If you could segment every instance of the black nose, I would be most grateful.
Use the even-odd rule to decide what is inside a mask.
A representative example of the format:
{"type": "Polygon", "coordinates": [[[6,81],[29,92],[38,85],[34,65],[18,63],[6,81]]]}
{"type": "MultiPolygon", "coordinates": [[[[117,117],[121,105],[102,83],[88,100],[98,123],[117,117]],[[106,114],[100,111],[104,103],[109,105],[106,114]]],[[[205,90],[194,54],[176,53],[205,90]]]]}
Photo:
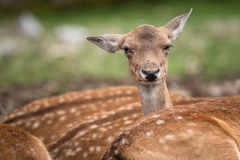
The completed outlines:
{"type": "Polygon", "coordinates": [[[146,70],[142,69],[142,73],[145,77],[145,79],[149,80],[147,81],[152,81],[156,80],[157,76],[157,75],[159,72],[160,71],[158,67],[156,70],[153,70],[149,71],[151,70],[146,70]]]}

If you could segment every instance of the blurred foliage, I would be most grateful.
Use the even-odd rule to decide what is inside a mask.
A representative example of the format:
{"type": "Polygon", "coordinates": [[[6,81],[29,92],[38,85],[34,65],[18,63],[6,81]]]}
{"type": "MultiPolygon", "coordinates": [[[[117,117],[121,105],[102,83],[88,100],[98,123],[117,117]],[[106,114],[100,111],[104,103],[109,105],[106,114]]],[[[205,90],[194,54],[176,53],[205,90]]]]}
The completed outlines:
{"type": "Polygon", "coordinates": [[[119,54],[108,54],[95,46],[86,42],[77,45],[73,45],[61,42],[56,38],[56,27],[67,24],[78,25],[87,28],[87,35],[98,35],[108,33],[125,33],[131,30],[135,27],[144,23],[162,26],[173,18],[186,12],[193,7],[193,11],[188,21],[184,30],[177,40],[173,42],[174,47],[169,56],[169,73],[180,75],[192,74],[206,79],[229,78],[239,78],[240,72],[239,62],[240,58],[239,50],[240,18],[239,1],[184,1],[184,3],[179,1],[143,1],[131,2],[124,0],[73,0],[69,1],[65,0],[55,0],[47,1],[37,0],[33,1],[27,0],[18,1],[12,0],[0,0],[2,9],[0,16],[0,40],[9,38],[14,41],[18,40],[18,44],[15,50],[0,57],[0,86],[14,86],[14,84],[23,84],[42,83],[48,81],[57,81],[62,84],[73,79],[81,81],[95,78],[118,79],[130,78],[128,71],[127,60],[122,52],[119,54]],[[44,28],[44,34],[39,38],[34,40],[22,36],[19,32],[17,23],[18,23],[19,14],[26,10],[32,13],[40,21],[44,28]]]}

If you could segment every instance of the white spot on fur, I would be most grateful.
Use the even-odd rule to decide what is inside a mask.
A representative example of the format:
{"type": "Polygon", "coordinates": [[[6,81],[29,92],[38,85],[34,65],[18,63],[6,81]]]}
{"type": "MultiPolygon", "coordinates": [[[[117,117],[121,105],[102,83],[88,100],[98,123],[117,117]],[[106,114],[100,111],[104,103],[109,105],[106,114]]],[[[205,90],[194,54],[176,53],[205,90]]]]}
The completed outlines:
{"type": "Polygon", "coordinates": [[[122,93],[123,92],[119,90],[115,93],[118,95],[121,95],[122,93]]]}
{"type": "Polygon", "coordinates": [[[109,116],[107,115],[102,115],[101,118],[105,118],[109,116]]]}
{"type": "Polygon", "coordinates": [[[109,96],[113,96],[115,94],[113,92],[109,92],[108,94],[109,96]]]}
{"type": "Polygon", "coordinates": [[[61,121],[64,121],[66,118],[66,116],[62,116],[58,119],[61,121]]]}
{"type": "Polygon", "coordinates": [[[165,135],[164,138],[167,140],[173,140],[171,141],[175,140],[175,136],[171,134],[167,134],[169,135],[165,135]]]}
{"type": "Polygon", "coordinates": [[[84,152],[86,153],[83,153],[83,157],[86,158],[88,157],[88,153],[84,152]]]}
{"type": "Polygon", "coordinates": [[[165,139],[162,137],[159,138],[159,143],[163,144],[164,142],[165,144],[165,139]]]}
{"type": "Polygon", "coordinates": [[[54,149],[53,153],[54,151],[55,153],[59,151],[59,148],[55,148],[57,149],[54,149]]]}
{"type": "Polygon", "coordinates": [[[163,120],[159,120],[155,123],[159,124],[163,124],[165,122],[163,120]]]}
{"type": "Polygon", "coordinates": [[[175,117],[175,120],[182,120],[184,118],[182,116],[179,116],[175,117]]]}
{"type": "Polygon", "coordinates": [[[67,158],[68,155],[69,156],[74,156],[76,153],[72,150],[70,149],[65,152],[67,158]]]}
{"type": "Polygon", "coordinates": [[[75,113],[76,112],[76,108],[71,108],[70,111],[70,113],[75,113]]]}
{"type": "Polygon", "coordinates": [[[97,146],[96,149],[97,152],[100,152],[101,151],[101,147],[99,146],[97,146]]]}
{"type": "Polygon", "coordinates": [[[77,135],[81,136],[87,133],[84,131],[81,132],[77,135]]]}
{"type": "Polygon", "coordinates": [[[32,127],[34,129],[39,127],[40,123],[38,121],[34,123],[32,127]]]}
{"type": "Polygon", "coordinates": [[[127,121],[125,121],[124,124],[128,125],[126,124],[130,124],[134,121],[129,120],[127,121]]]}
{"type": "Polygon", "coordinates": [[[67,136],[66,135],[67,133],[61,133],[61,137],[67,136]]]}
{"type": "Polygon", "coordinates": [[[111,136],[107,138],[107,142],[109,142],[109,143],[113,141],[113,137],[111,136]]]}
{"type": "Polygon", "coordinates": [[[58,110],[57,113],[57,115],[64,115],[66,112],[63,110],[58,110]]]}
{"type": "Polygon", "coordinates": [[[189,122],[188,121],[187,126],[197,126],[197,124],[193,122],[189,122]]]}
{"type": "Polygon", "coordinates": [[[107,103],[113,103],[113,101],[114,100],[111,99],[107,100],[107,103]]]}
{"type": "Polygon", "coordinates": [[[84,97],[86,98],[84,99],[88,100],[92,98],[90,95],[88,95],[84,97]]]}
{"type": "Polygon", "coordinates": [[[101,131],[104,132],[108,129],[105,128],[100,128],[101,131]]]}
{"type": "Polygon", "coordinates": [[[147,132],[146,135],[148,137],[152,136],[153,134],[153,132],[147,132]]]}
{"type": "Polygon", "coordinates": [[[129,95],[133,93],[131,90],[128,90],[125,92],[129,95]]]}
{"type": "Polygon", "coordinates": [[[94,152],[94,150],[95,150],[93,146],[92,145],[89,149],[90,152],[94,152]]]}
{"type": "Polygon", "coordinates": [[[115,114],[117,113],[114,111],[110,111],[110,113],[114,115],[115,114]]]}
{"type": "Polygon", "coordinates": [[[187,129],[187,133],[190,135],[193,135],[194,133],[194,131],[190,129],[187,129]]]}
{"type": "Polygon", "coordinates": [[[80,148],[79,146],[77,149],[76,147],[76,152],[78,152],[82,150],[81,146],[80,148]]]}
{"type": "Polygon", "coordinates": [[[114,153],[117,154],[120,152],[117,150],[115,150],[114,153]]]}
{"type": "Polygon", "coordinates": [[[96,138],[97,136],[96,132],[95,134],[94,132],[92,135],[92,138],[96,138]]]}
{"type": "Polygon", "coordinates": [[[80,144],[78,143],[80,142],[76,141],[72,144],[76,147],[80,144]]]}
{"type": "Polygon", "coordinates": [[[65,101],[64,97],[60,97],[59,102],[60,103],[66,102],[65,101]]]}
{"type": "Polygon", "coordinates": [[[128,120],[130,118],[128,117],[124,117],[123,120],[128,120]]]}
{"type": "Polygon", "coordinates": [[[99,126],[94,124],[89,127],[90,129],[94,129],[98,127],[99,126]]]}
{"type": "Polygon", "coordinates": [[[20,111],[14,114],[17,116],[19,116],[24,114],[26,112],[24,112],[20,111]]]}
{"type": "Polygon", "coordinates": [[[15,114],[11,114],[10,116],[9,114],[9,118],[11,118],[15,117],[15,114]]]}
{"type": "Polygon", "coordinates": [[[134,118],[138,117],[138,114],[136,113],[131,116],[134,118]]]}
{"type": "Polygon", "coordinates": [[[43,104],[46,108],[47,107],[50,105],[48,101],[44,101],[43,104]]]}

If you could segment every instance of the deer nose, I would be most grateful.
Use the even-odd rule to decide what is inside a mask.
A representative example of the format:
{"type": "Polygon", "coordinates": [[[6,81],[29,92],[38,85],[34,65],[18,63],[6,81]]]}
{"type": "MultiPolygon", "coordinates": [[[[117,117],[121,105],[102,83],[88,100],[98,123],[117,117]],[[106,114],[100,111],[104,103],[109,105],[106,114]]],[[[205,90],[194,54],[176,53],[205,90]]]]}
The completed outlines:
{"type": "Polygon", "coordinates": [[[144,65],[141,71],[141,74],[143,78],[149,81],[153,81],[157,79],[158,78],[158,74],[160,71],[160,69],[154,64],[155,63],[151,64],[148,63],[144,65]]]}

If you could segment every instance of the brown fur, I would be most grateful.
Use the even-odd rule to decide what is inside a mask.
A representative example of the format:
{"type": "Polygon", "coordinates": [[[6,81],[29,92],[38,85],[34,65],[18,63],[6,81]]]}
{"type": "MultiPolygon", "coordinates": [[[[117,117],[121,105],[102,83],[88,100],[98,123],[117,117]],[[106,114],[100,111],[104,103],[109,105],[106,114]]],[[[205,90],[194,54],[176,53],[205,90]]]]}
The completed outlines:
{"type": "Polygon", "coordinates": [[[1,124],[0,125],[0,159],[3,160],[51,160],[51,159],[43,143],[37,138],[31,135],[23,130],[11,125],[1,124]]]}
{"type": "Polygon", "coordinates": [[[132,86],[120,86],[118,87],[110,87],[102,89],[91,90],[76,92],[67,93],[62,95],[56,96],[35,101],[21,108],[15,110],[3,119],[3,123],[12,124],[16,125],[21,128],[25,130],[39,138],[46,144],[54,141],[58,138],[57,136],[60,132],[65,131],[65,128],[75,122],[80,122],[85,121],[88,117],[95,113],[103,113],[114,110],[128,104],[137,102],[141,101],[139,99],[138,93],[136,88],[132,86]],[[51,135],[48,134],[51,133],[51,135]]]}
{"type": "MultiPolygon", "coordinates": [[[[141,111],[140,100],[138,93],[137,88],[133,86],[119,86],[117,87],[110,87],[102,89],[91,90],[67,93],[62,95],[41,99],[33,102],[21,108],[15,110],[3,119],[3,123],[13,124],[29,132],[42,140],[47,147],[49,152],[53,155],[54,159],[74,160],[75,159],[99,159],[107,148],[114,136],[119,132],[130,125],[134,122],[142,117],[141,111]],[[90,150],[91,147],[95,147],[94,151],[90,150]],[[64,121],[61,120],[61,117],[65,117],[64,121]]],[[[191,98],[172,93],[170,94],[174,105],[193,103],[205,100],[204,98],[191,98]]]]}
{"type": "Polygon", "coordinates": [[[203,160],[208,159],[212,160],[221,159],[229,159],[233,160],[240,159],[239,145],[240,135],[240,96],[234,96],[230,97],[223,97],[212,99],[208,101],[171,108],[162,110],[157,113],[145,117],[131,126],[116,137],[105,154],[102,160],[115,160],[119,159],[130,160],[150,160],[158,159],[156,160],[165,159],[186,159],[203,160]]]}

